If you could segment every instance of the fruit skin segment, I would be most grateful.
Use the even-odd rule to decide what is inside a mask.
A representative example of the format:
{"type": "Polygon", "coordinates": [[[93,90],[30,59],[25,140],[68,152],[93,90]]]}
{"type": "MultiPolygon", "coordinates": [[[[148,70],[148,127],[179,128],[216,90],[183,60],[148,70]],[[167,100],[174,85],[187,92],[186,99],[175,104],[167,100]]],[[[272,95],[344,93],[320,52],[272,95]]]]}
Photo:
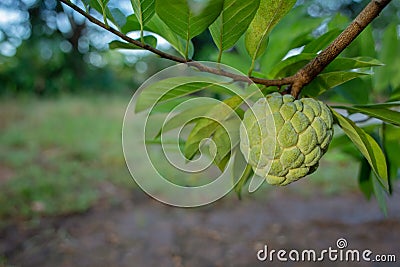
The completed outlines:
{"type": "Polygon", "coordinates": [[[314,172],[318,168],[319,160],[327,150],[333,135],[333,121],[332,114],[327,105],[320,101],[310,98],[304,98],[297,100],[291,95],[284,95],[276,92],[259,99],[253,106],[246,111],[240,129],[240,148],[246,160],[252,167],[256,175],[266,178],[267,182],[274,185],[286,185],[314,172]]]}

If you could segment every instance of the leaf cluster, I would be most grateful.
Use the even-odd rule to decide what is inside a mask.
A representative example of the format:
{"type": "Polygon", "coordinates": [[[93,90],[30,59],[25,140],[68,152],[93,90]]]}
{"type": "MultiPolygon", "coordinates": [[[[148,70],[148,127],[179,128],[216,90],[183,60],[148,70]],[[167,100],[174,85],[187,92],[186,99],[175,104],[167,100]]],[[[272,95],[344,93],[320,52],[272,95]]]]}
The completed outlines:
{"type": "MultiPolygon", "coordinates": [[[[172,47],[186,59],[190,60],[195,50],[191,39],[208,30],[217,49],[217,61],[225,63],[249,74],[269,79],[279,79],[293,75],[314,58],[336,38],[342,29],[337,27],[350,21],[339,14],[328,22],[304,16],[304,7],[295,7],[296,0],[208,0],[203,1],[185,0],[131,0],[134,13],[124,17],[118,9],[108,9],[106,0],[84,0],[85,4],[101,13],[106,24],[109,20],[124,34],[140,30],[140,42],[154,47],[158,46],[154,34],[161,36],[170,43],[172,47]],[[312,34],[322,25],[327,29],[323,34],[312,34]],[[292,49],[296,49],[296,53],[290,57],[292,49]]],[[[358,37],[348,49],[333,61],[309,84],[302,91],[302,97],[323,98],[340,103],[331,107],[339,131],[331,147],[342,149],[360,160],[360,188],[369,198],[373,192],[384,210],[385,192],[391,193],[392,181],[397,178],[400,164],[394,153],[400,149],[398,140],[400,121],[400,76],[396,74],[400,65],[400,43],[395,24],[387,26],[378,45],[371,25],[358,37]],[[375,119],[373,123],[356,123],[347,116],[356,113],[375,119]]],[[[136,108],[137,112],[150,108],[156,102],[155,112],[168,112],[195,94],[207,91],[224,96],[220,103],[187,106],[165,124],[155,138],[159,138],[163,131],[169,131],[190,122],[193,127],[185,142],[183,150],[187,159],[192,159],[198,152],[203,140],[208,138],[215,142],[214,163],[223,171],[232,157],[238,160],[236,166],[244,164],[237,151],[239,125],[244,109],[242,104],[256,94],[250,89],[231,89],[236,85],[200,77],[179,77],[162,80],[148,87],[142,92],[136,108]]],[[[238,175],[237,193],[253,174],[248,165],[242,174],[238,175]]],[[[110,48],[136,49],[141,48],[121,41],[115,41],[110,44],[110,48]]],[[[260,86],[263,92],[270,90],[260,86]]]]}

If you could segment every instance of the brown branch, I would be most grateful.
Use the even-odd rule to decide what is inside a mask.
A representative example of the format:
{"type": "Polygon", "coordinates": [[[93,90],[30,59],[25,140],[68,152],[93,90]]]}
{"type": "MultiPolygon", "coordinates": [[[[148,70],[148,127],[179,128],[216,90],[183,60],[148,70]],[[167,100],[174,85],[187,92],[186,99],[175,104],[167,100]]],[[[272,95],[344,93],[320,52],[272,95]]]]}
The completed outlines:
{"type": "Polygon", "coordinates": [[[360,13],[346,29],[324,50],[315,58],[295,74],[294,82],[292,86],[291,93],[293,96],[297,98],[303,87],[308,84],[320,73],[324,70],[326,66],[336,58],[377,16],[378,16],[385,6],[389,4],[392,0],[372,0],[360,13]]]}
{"type": "Polygon", "coordinates": [[[367,5],[350,25],[324,50],[314,59],[292,76],[274,80],[265,79],[235,74],[221,69],[209,67],[198,62],[169,54],[139,41],[129,37],[92,16],[68,0],[59,0],[89,20],[89,21],[114,34],[127,42],[135,45],[153,53],[161,57],[175,62],[188,64],[189,66],[193,66],[202,71],[222,76],[229,77],[236,81],[252,82],[266,86],[276,86],[291,85],[291,95],[297,98],[303,87],[311,82],[317,75],[323,71],[325,67],[337,57],[380,13],[385,6],[391,2],[391,0],[373,0],[367,5]]]}
{"type": "Polygon", "coordinates": [[[202,71],[214,74],[231,78],[236,81],[251,82],[267,86],[279,86],[292,84],[294,80],[292,79],[295,77],[287,77],[280,79],[272,80],[253,77],[250,77],[236,74],[220,69],[209,67],[205,65],[195,61],[189,61],[186,63],[190,66],[193,66],[202,71]]]}

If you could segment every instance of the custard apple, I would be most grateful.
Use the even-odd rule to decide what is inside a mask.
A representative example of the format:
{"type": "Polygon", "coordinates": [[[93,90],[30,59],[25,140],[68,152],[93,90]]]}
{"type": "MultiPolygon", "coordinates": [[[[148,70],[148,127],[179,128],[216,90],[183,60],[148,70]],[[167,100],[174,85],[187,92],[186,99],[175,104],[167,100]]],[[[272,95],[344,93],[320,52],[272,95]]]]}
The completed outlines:
{"type": "Polygon", "coordinates": [[[296,101],[292,95],[285,95],[275,92],[260,99],[249,109],[245,113],[240,129],[240,148],[247,162],[252,166],[253,170],[258,176],[265,177],[268,183],[278,185],[286,185],[303,177],[315,171],[318,167],[319,161],[323,154],[326,152],[333,135],[333,122],[331,110],[323,102],[310,98],[303,98],[296,101]]]}

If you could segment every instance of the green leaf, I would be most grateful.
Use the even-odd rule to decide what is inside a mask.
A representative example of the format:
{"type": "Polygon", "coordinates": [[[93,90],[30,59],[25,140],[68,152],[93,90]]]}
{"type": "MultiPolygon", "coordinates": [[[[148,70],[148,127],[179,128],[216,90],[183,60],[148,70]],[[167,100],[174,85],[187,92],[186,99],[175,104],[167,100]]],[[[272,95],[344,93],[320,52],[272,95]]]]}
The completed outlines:
{"type": "Polygon", "coordinates": [[[204,115],[204,118],[199,119],[190,133],[185,145],[184,154],[187,159],[192,159],[199,150],[199,146],[202,140],[211,137],[215,132],[219,126],[229,119],[233,117],[234,113],[236,116],[235,110],[242,104],[243,100],[240,96],[235,95],[214,106],[211,110],[204,115]]]}
{"type": "Polygon", "coordinates": [[[302,95],[310,96],[315,97],[320,95],[329,89],[333,88],[346,82],[361,76],[370,75],[367,73],[362,72],[342,71],[335,72],[331,72],[325,73],[319,75],[308,85],[302,90],[302,95]]]}
{"type": "Polygon", "coordinates": [[[221,14],[218,18],[210,27],[210,31],[213,39],[216,45],[221,52],[232,47],[239,39],[242,35],[247,29],[253,19],[260,4],[260,0],[225,0],[224,2],[223,9],[221,14]]]}
{"type": "Polygon", "coordinates": [[[103,6],[106,6],[109,2],[111,0],[97,0],[100,4],[101,2],[103,6]]]}
{"type": "Polygon", "coordinates": [[[244,37],[242,34],[242,36],[238,41],[233,49],[226,51],[221,59],[221,63],[227,65],[228,65],[236,69],[242,73],[246,73],[248,70],[248,66],[252,65],[251,64],[251,60],[247,53],[244,42],[244,37]]]}
{"type": "Polygon", "coordinates": [[[271,31],[280,20],[289,12],[296,2],[296,0],[261,0],[259,8],[257,12],[246,33],[245,40],[247,50],[249,54],[252,59],[252,67],[249,72],[251,73],[253,67],[256,59],[264,53],[267,46],[267,40],[268,36],[271,31]]]}
{"type": "Polygon", "coordinates": [[[260,71],[264,73],[270,73],[275,67],[287,54],[289,50],[306,45],[311,40],[310,33],[318,27],[323,22],[322,18],[309,17],[307,10],[307,5],[299,5],[291,11],[289,16],[285,16],[269,35],[270,40],[265,53],[260,60],[260,71]]]}
{"type": "Polygon", "coordinates": [[[130,32],[136,31],[140,31],[141,27],[141,26],[137,18],[134,14],[127,16],[127,21],[125,25],[121,28],[121,32],[124,34],[126,34],[130,32]]]}
{"type": "Polygon", "coordinates": [[[232,152],[228,153],[219,163],[215,163],[215,160],[214,162],[216,165],[221,171],[222,172],[224,171],[231,158],[232,154],[232,152]]]}
{"type": "Polygon", "coordinates": [[[378,60],[373,58],[367,57],[360,57],[350,58],[338,57],[340,58],[336,58],[333,62],[331,62],[324,71],[324,72],[328,72],[339,71],[355,69],[372,67],[375,66],[383,66],[384,64],[378,60]]]}
{"type": "Polygon", "coordinates": [[[134,11],[134,14],[137,18],[140,25],[141,32],[141,36],[143,36],[144,26],[151,18],[155,13],[155,0],[131,0],[132,7],[134,11]]]}
{"type": "Polygon", "coordinates": [[[372,183],[374,191],[375,196],[377,200],[379,206],[384,215],[387,216],[387,205],[386,201],[387,193],[386,189],[382,187],[381,181],[373,174],[372,175],[372,183]]]}
{"type": "Polygon", "coordinates": [[[197,105],[193,102],[191,102],[192,107],[181,111],[181,112],[174,116],[169,119],[163,126],[160,130],[156,137],[156,138],[160,136],[161,136],[161,134],[185,125],[187,123],[198,119],[208,112],[211,108],[215,106],[215,104],[204,104],[199,98],[197,105]]]}
{"type": "MultiPolygon", "coordinates": [[[[178,36],[159,18],[157,14],[154,14],[144,27],[144,30],[152,32],[158,34],[171,44],[173,48],[179,52],[183,56],[185,56],[186,48],[186,41],[182,39],[182,38],[178,36]]],[[[141,27],[140,23],[135,15],[131,15],[127,17],[127,22],[121,30],[124,34],[134,31],[140,31],[141,27]]],[[[189,58],[193,55],[194,50],[192,42],[189,42],[189,58]]]]}
{"type": "MultiPolygon", "coordinates": [[[[299,69],[303,67],[308,63],[315,58],[317,54],[313,53],[302,53],[297,55],[290,57],[278,63],[274,68],[268,75],[269,77],[278,78],[286,77],[295,74],[299,69]]],[[[345,58],[339,57],[329,64],[328,66],[322,73],[337,72],[356,69],[369,67],[376,66],[381,66],[383,65],[379,60],[367,57],[345,58]]]]}
{"type": "Polygon", "coordinates": [[[107,5],[109,1],[107,0],[106,1],[100,0],[84,0],[83,3],[87,6],[89,6],[99,12],[99,13],[103,15],[103,19],[106,25],[108,25],[107,18],[112,22],[119,28],[123,27],[125,25],[126,21],[126,17],[124,13],[119,9],[117,8],[113,8],[110,10],[107,5]]]}
{"type": "Polygon", "coordinates": [[[226,88],[230,86],[221,82],[204,77],[199,77],[193,76],[191,77],[175,77],[162,80],[158,82],[154,83],[143,89],[140,95],[136,104],[136,112],[139,112],[151,107],[155,104],[159,104],[168,101],[197,92],[204,90],[216,92],[220,93],[222,92],[232,94],[232,92],[226,88]]]}
{"type": "Polygon", "coordinates": [[[371,176],[372,169],[367,160],[363,157],[362,156],[359,174],[359,178],[358,178],[360,190],[361,190],[367,199],[370,199],[373,193],[373,186],[371,176]]]}
{"type": "Polygon", "coordinates": [[[94,9],[102,14],[103,9],[102,8],[102,4],[99,3],[98,0],[83,0],[83,3],[88,6],[94,9]]]}
{"type": "Polygon", "coordinates": [[[335,15],[330,18],[329,19],[329,23],[328,21],[327,26],[328,30],[339,29],[340,29],[344,30],[350,23],[351,22],[349,17],[344,14],[340,13],[342,12],[337,12],[335,15]]]}
{"type": "Polygon", "coordinates": [[[175,34],[159,17],[156,13],[152,18],[147,24],[146,28],[151,31],[159,35],[165,39],[171,44],[173,48],[179,52],[183,57],[187,57],[191,58],[193,56],[194,52],[194,47],[192,42],[190,41],[188,42],[175,34]]]}
{"type": "Polygon", "coordinates": [[[133,6],[134,13],[138,20],[140,24],[144,27],[144,26],[151,18],[155,13],[155,0],[131,0],[132,8],[133,6]]]}
{"type": "Polygon", "coordinates": [[[317,53],[327,47],[341,32],[342,31],[338,29],[334,29],[329,31],[317,38],[312,41],[305,46],[302,52],[303,53],[317,53]]]}
{"type": "MultiPolygon", "coordinates": [[[[236,193],[239,199],[241,199],[242,189],[253,176],[253,170],[251,165],[247,164],[244,171],[243,172],[234,188],[234,190],[236,193]]],[[[235,157],[235,165],[237,161],[237,160],[235,157]]],[[[240,154],[240,150],[238,153],[240,154]]]]}
{"type": "Polygon", "coordinates": [[[376,70],[374,77],[374,88],[379,91],[386,90],[390,85],[392,88],[396,88],[400,86],[400,79],[398,74],[400,63],[400,40],[398,36],[397,27],[396,23],[390,23],[385,30],[383,35],[381,47],[378,57],[385,65],[385,66],[376,70]]]}
{"type": "Polygon", "coordinates": [[[334,135],[334,136],[329,146],[330,151],[331,150],[336,149],[342,153],[346,154],[352,157],[356,160],[361,160],[362,156],[359,151],[354,145],[353,143],[346,134],[337,134],[339,135],[334,135]]]}
{"type": "MultiPolygon", "coordinates": [[[[202,33],[215,21],[221,12],[223,7],[223,0],[210,0],[199,2],[200,1],[195,2],[192,0],[158,0],[156,3],[156,11],[159,16],[169,27],[173,31],[189,43],[192,38],[202,33]]],[[[189,53],[185,53],[186,56],[189,53]]]]}
{"type": "Polygon", "coordinates": [[[96,0],[97,2],[103,10],[104,10],[107,5],[109,1],[110,0],[96,0]]]}
{"type": "Polygon", "coordinates": [[[222,172],[224,170],[227,163],[231,157],[226,157],[231,154],[232,149],[238,145],[240,140],[239,132],[241,121],[238,117],[233,117],[235,118],[230,119],[225,122],[223,126],[222,125],[218,125],[213,135],[212,134],[212,139],[216,146],[210,146],[210,152],[213,156],[215,153],[214,162],[219,168],[222,172]]]}
{"type": "Polygon", "coordinates": [[[192,98],[191,96],[183,96],[185,97],[176,98],[165,102],[159,103],[153,107],[150,114],[161,113],[169,113],[179,105],[183,103],[192,98]]]}
{"type": "MultiPolygon", "coordinates": [[[[109,46],[110,49],[142,49],[142,48],[133,44],[115,40],[110,43],[109,46]]],[[[157,44],[157,38],[153,36],[145,36],[143,39],[145,43],[153,47],[155,47],[157,44]]]]}
{"type": "Polygon", "coordinates": [[[352,106],[332,106],[335,108],[345,109],[352,112],[358,112],[372,117],[377,118],[388,123],[390,123],[397,126],[400,126],[400,112],[392,110],[387,108],[368,105],[356,105],[352,106]]]}
{"type": "Polygon", "coordinates": [[[392,102],[378,103],[371,104],[359,105],[355,105],[358,107],[375,108],[387,108],[400,107],[400,101],[390,101],[392,102]]]}
{"type": "MultiPolygon", "coordinates": [[[[388,184],[389,188],[388,193],[391,195],[393,192],[393,181],[397,174],[398,165],[396,165],[396,161],[392,162],[393,160],[391,156],[391,149],[393,149],[388,147],[390,143],[390,141],[388,141],[388,136],[389,136],[388,132],[390,131],[390,125],[383,123],[380,128],[380,133],[381,146],[382,146],[385,157],[387,159],[388,175],[388,184]]],[[[394,144],[394,148],[398,148],[398,144],[394,144]]]]}
{"type": "Polygon", "coordinates": [[[278,63],[272,70],[268,75],[269,77],[276,78],[281,78],[293,75],[294,74],[301,68],[304,66],[313,59],[315,58],[316,54],[304,53],[302,53],[288,58],[278,63]]]}
{"type": "Polygon", "coordinates": [[[363,130],[357,126],[354,122],[349,119],[344,117],[332,109],[331,109],[336,123],[341,127],[346,134],[352,141],[366,159],[371,166],[374,172],[383,186],[388,190],[388,175],[387,170],[386,159],[382,150],[375,140],[368,134],[363,130]]]}
{"type": "Polygon", "coordinates": [[[336,94],[334,102],[354,104],[366,104],[371,102],[370,98],[374,98],[371,93],[373,88],[372,87],[372,75],[354,79],[347,82],[346,83],[336,87],[332,93],[336,94]]]}
{"type": "Polygon", "coordinates": [[[357,37],[356,42],[354,42],[355,50],[357,54],[372,57],[376,57],[377,55],[375,48],[376,45],[374,40],[372,23],[365,29],[364,29],[362,33],[357,37]]]}
{"type": "Polygon", "coordinates": [[[106,13],[108,14],[107,17],[120,29],[125,25],[127,21],[126,16],[119,8],[112,8],[106,13]]]}
{"type": "Polygon", "coordinates": [[[400,99],[400,86],[399,88],[393,91],[390,96],[389,101],[399,101],[400,99]]]}
{"type": "MultiPolygon", "coordinates": [[[[176,140],[174,139],[168,140],[164,139],[162,140],[159,138],[155,139],[146,139],[145,142],[148,145],[154,144],[155,145],[174,145],[176,144],[176,140]]],[[[180,138],[178,140],[178,144],[181,149],[184,146],[185,140],[184,140],[180,138]]]]}
{"type": "Polygon", "coordinates": [[[110,0],[96,0],[98,4],[99,4],[101,8],[101,12],[103,15],[104,22],[107,26],[108,25],[107,18],[107,5],[109,1],[110,0]]]}
{"type": "Polygon", "coordinates": [[[392,182],[399,178],[400,168],[400,158],[397,153],[400,151],[400,144],[399,140],[400,132],[400,128],[391,125],[383,124],[382,126],[382,130],[384,149],[385,154],[388,160],[390,172],[390,177],[392,182]]]}
{"type": "Polygon", "coordinates": [[[151,21],[149,21],[148,25],[150,30],[158,34],[164,38],[171,44],[173,48],[179,52],[183,57],[190,58],[193,56],[194,52],[194,47],[192,41],[188,41],[175,34],[159,17],[158,15],[155,15],[151,21]]]}
{"type": "Polygon", "coordinates": [[[89,13],[90,1],[91,0],[82,0],[82,4],[83,3],[87,13],[88,11],[89,13]]]}

